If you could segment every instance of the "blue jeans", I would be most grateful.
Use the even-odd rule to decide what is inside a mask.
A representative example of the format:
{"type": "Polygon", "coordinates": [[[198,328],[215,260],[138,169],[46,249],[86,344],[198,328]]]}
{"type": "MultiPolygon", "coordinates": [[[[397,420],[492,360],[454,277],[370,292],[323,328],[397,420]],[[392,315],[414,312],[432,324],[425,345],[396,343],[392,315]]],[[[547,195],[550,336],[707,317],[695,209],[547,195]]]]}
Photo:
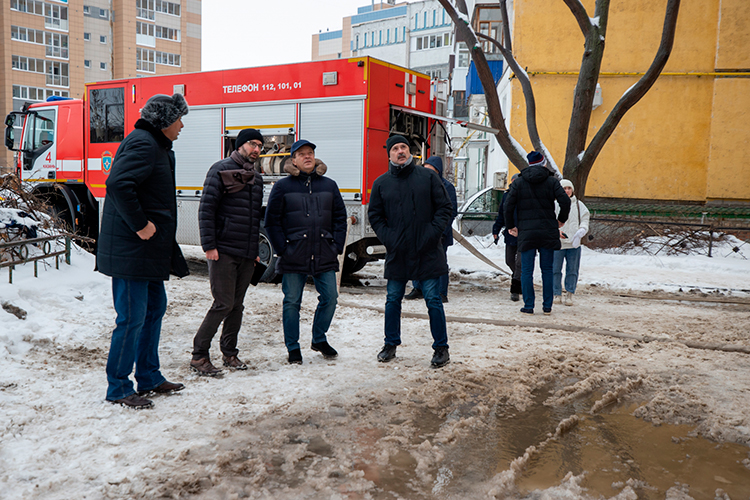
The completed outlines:
{"type": "Polygon", "coordinates": [[[116,326],[112,334],[111,344],[106,368],[108,387],[106,399],[112,401],[121,399],[135,393],[133,384],[129,377],[135,363],[135,376],[139,391],[150,390],[167,381],[160,371],[158,351],[162,319],[166,310],[167,300],[163,281],[141,281],[112,278],[112,288],[114,305],[117,315],[116,326]]]}
{"type": "MultiPolygon", "coordinates": [[[[521,275],[522,293],[524,301],[524,308],[533,310],[535,302],[535,294],[533,284],[533,276],[537,249],[532,249],[521,252],[521,275]]],[[[542,274],[543,292],[543,309],[551,310],[553,301],[553,272],[554,250],[542,248],[538,249],[539,255],[539,262],[542,274]]]]}
{"type": "MultiPolygon", "coordinates": [[[[449,277],[449,272],[437,278],[440,280],[439,285],[439,290],[441,294],[447,297],[448,293],[449,277]]],[[[418,280],[412,280],[412,285],[414,289],[422,290],[422,282],[418,280]]],[[[446,257],[446,263],[447,261],[447,252],[448,246],[443,246],[446,257]]]]}
{"type": "MultiPolygon", "coordinates": [[[[433,339],[432,349],[439,347],[448,347],[447,338],[447,331],[445,315],[439,290],[440,278],[435,278],[421,281],[422,292],[427,306],[431,332],[433,339]]],[[[401,344],[401,305],[405,292],[407,281],[389,279],[387,283],[387,295],[385,307],[385,344],[397,346],[401,344]]]]}
{"type": "MultiPolygon", "coordinates": [[[[287,273],[282,276],[282,290],[284,294],[282,319],[283,323],[285,343],[288,351],[300,349],[299,338],[300,307],[305,284],[308,274],[287,273]]],[[[327,341],[326,334],[329,328],[336,309],[338,293],[336,279],[336,272],[329,271],[313,276],[315,287],[318,293],[318,304],[314,316],[312,328],[312,343],[318,343],[327,341]]]]}
{"type": "Polygon", "coordinates": [[[566,263],[565,268],[565,290],[571,293],[575,293],[578,277],[581,255],[581,247],[575,248],[558,250],[554,252],[553,274],[554,276],[554,295],[562,295],[562,275],[563,259],[566,263]]]}

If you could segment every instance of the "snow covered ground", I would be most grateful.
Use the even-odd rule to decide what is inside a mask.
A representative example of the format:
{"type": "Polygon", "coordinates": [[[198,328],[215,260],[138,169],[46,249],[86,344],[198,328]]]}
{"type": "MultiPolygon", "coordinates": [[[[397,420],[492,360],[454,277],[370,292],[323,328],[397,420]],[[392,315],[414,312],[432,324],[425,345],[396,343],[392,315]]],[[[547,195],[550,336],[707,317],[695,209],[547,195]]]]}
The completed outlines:
{"type": "MultiPolygon", "coordinates": [[[[730,350],[750,346],[750,247],[734,240],[714,249],[714,257],[620,255],[584,250],[575,307],[555,307],[552,316],[523,316],[508,298],[509,279],[456,245],[450,249],[451,285],[446,314],[454,319],[449,325],[452,363],[442,370],[431,370],[428,321],[417,316],[403,319],[403,344],[394,363],[378,364],[374,358],[382,344],[382,314],[374,309],[383,305],[382,264],[370,264],[359,274],[372,286],[343,286],[329,340],[341,355],[331,362],[306,348],[316,297],[308,285],[302,311],[303,366],[288,366],[282,337],[280,285],[262,284],[248,292],[239,356],[252,367],[246,372],[227,372],[219,379],[199,378],[188,369],[193,335],[211,302],[206,275],[199,273],[166,283],[169,302],[161,343],[162,370],[169,380],[187,384],[180,394],[154,398],[154,410],[134,411],[105,403],[105,366],[114,319],[109,279],[93,271],[93,256],[75,250],[71,265],[42,270],[36,279],[31,266],[17,268],[9,285],[5,268],[0,273],[0,442],[0,497],[9,499],[128,498],[595,498],[706,498],[705,494],[750,499],[750,416],[750,354],[730,350]],[[623,465],[590,471],[566,462],[561,475],[531,484],[528,475],[542,467],[541,450],[554,448],[546,433],[581,435],[591,415],[610,403],[649,424],[690,424],[686,441],[698,435],[739,447],[723,452],[740,454],[729,470],[701,479],[698,468],[671,477],[668,487],[623,465]],[[475,458],[476,438],[494,433],[493,419],[535,409],[537,396],[547,390],[542,407],[571,412],[549,417],[551,428],[487,465],[487,453],[475,458]],[[623,471],[605,493],[595,487],[596,477],[605,477],[619,467],[623,471]],[[26,312],[25,320],[11,313],[16,307],[26,312]]],[[[493,246],[489,238],[469,239],[503,269],[503,246],[493,246]]],[[[425,314],[423,302],[404,302],[405,313],[425,314]]],[[[212,360],[220,360],[217,342],[213,343],[212,360]]],[[[185,248],[186,255],[201,256],[198,248],[185,248]]]]}

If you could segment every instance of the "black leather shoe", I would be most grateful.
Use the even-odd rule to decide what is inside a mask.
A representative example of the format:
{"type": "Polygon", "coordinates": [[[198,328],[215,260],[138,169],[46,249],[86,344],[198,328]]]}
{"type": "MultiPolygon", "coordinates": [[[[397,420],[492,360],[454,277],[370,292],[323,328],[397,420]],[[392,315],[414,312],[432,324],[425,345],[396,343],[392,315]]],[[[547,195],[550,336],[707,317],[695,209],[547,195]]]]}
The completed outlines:
{"type": "Polygon", "coordinates": [[[156,387],[150,390],[138,391],[139,396],[144,396],[150,393],[159,394],[167,394],[181,391],[186,387],[180,383],[174,383],[166,381],[156,387]]]}
{"type": "Polygon", "coordinates": [[[414,300],[418,299],[423,298],[423,294],[421,290],[419,289],[413,288],[409,293],[404,296],[404,299],[409,300],[414,300]]]}
{"type": "Polygon", "coordinates": [[[440,294],[441,302],[444,303],[448,303],[449,301],[447,296],[443,294],[440,294]]]}
{"type": "Polygon", "coordinates": [[[448,347],[439,347],[434,350],[434,354],[431,361],[431,366],[437,368],[442,367],[449,363],[450,359],[448,347]]]}
{"type": "Polygon", "coordinates": [[[296,349],[288,352],[288,363],[291,364],[300,364],[300,366],[303,362],[300,349],[296,349]]]}
{"type": "Polygon", "coordinates": [[[113,404],[118,404],[125,407],[138,410],[141,409],[147,409],[153,407],[153,402],[138,395],[134,393],[124,398],[119,399],[115,400],[107,400],[113,404]]]}
{"type": "Polygon", "coordinates": [[[520,299],[519,294],[517,293],[511,293],[510,297],[511,301],[518,302],[520,299]]]}
{"type": "Polygon", "coordinates": [[[396,352],[397,346],[388,344],[385,344],[380,352],[377,356],[378,362],[388,362],[396,357],[396,352]]]}
{"type": "Polygon", "coordinates": [[[337,351],[329,345],[327,341],[317,343],[312,343],[310,348],[314,351],[319,352],[327,359],[335,359],[338,355],[337,351]]]}

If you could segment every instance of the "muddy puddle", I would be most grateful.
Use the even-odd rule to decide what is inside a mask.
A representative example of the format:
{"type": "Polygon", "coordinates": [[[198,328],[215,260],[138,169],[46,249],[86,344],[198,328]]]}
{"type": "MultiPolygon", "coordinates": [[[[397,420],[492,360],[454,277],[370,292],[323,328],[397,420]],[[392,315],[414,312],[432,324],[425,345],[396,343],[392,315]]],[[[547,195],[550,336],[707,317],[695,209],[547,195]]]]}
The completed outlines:
{"type": "MultiPolygon", "coordinates": [[[[387,464],[365,474],[384,493],[405,498],[420,498],[425,495],[446,498],[459,498],[486,492],[502,475],[511,486],[500,490],[502,498],[536,498],[542,492],[567,498],[612,498],[628,487],[642,500],[673,498],[675,494],[686,494],[675,498],[717,498],[750,499],[750,448],[738,444],[713,442],[696,436],[692,427],[683,425],[654,425],[632,415],[639,405],[611,406],[593,416],[589,412],[596,397],[561,407],[551,407],[543,404],[550,392],[540,391],[532,407],[523,412],[496,413],[487,417],[485,427],[442,449],[444,455],[433,475],[432,491],[428,492],[418,479],[419,455],[402,451],[392,454],[387,464]],[[555,439],[550,439],[560,422],[578,415],[577,425],[555,439]],[[516,473],[512,473],[512,462],[531,450],[529,456],[516,473]],[[578,476],[573,489],[567,488],[571,475],[578,476]]],[[[413,443],[436,436],[443,425],[461,417],[462,409],[458,408],[446,418],[425,410],[414,421],[416,432],[413,443]]]]}

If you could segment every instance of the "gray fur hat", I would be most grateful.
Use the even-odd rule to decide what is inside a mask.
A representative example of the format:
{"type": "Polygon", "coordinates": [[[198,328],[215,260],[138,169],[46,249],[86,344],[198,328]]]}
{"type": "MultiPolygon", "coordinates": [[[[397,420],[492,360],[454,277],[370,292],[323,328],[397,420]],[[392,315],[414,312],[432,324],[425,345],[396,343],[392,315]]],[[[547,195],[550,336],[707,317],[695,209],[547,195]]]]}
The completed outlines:
{"type": "Polygon", "coordinates": [[[167,128],[183,116],[188,114],[188,105],[183,95],[179,94],[175,94],[171,97],[163,94],[156,94],[150,98],[141,110],[141,117],[153,125],[156,129],[163,129],[167,128]]]}

